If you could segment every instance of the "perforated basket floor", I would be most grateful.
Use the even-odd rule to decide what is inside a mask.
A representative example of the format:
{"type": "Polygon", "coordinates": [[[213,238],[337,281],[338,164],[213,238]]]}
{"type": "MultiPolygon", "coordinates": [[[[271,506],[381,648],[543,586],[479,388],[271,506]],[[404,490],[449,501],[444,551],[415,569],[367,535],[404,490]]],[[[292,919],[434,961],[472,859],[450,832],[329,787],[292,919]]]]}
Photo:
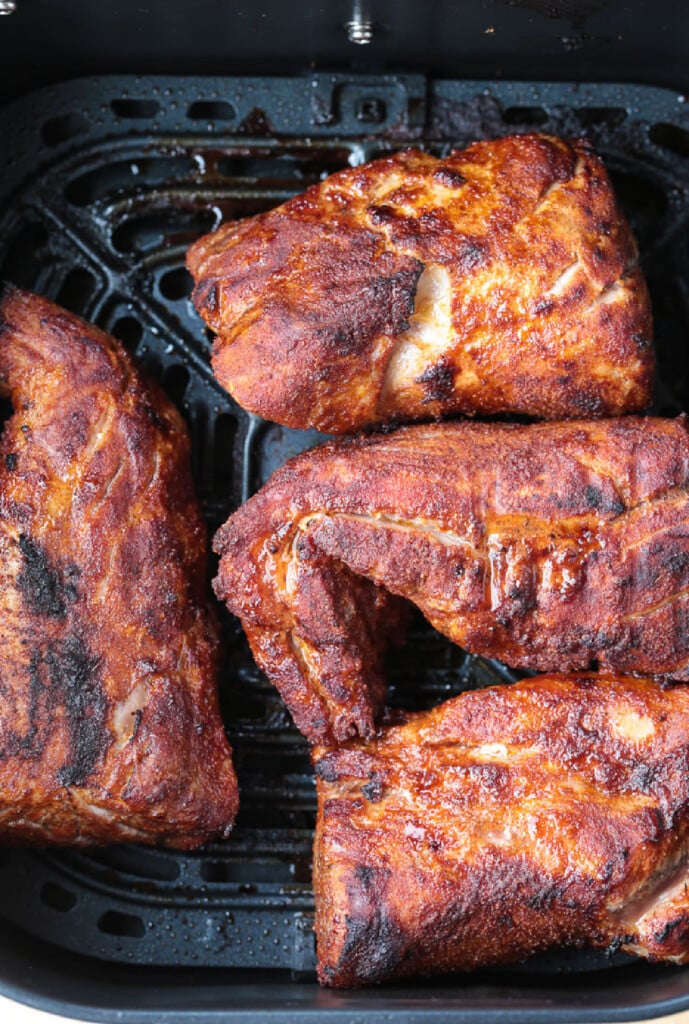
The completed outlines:
{"type": "MultiPolygon", "coordinates": [[[[212,530],[288,457],[318,442],[319,434],[285,429],[245,413],[218,387],[209,370],[210,337],[191,308],[184,256],[188,244],[224,219],[248,216],[276,205],[337,169],[413,143],[441,152],[481,137],[537,128],[568,136],[586,133],[604,158],[638,239],[654,305],[660,370],[655,410],[671,415],[689,406],[687,335],[689,321],[689,110],[675,93],[644,87],[426,81],[419,76],[316,75],[297,79],[112,78],[76,80],[43,91],[0,110],[0,277],[45,294],[115,334],[162,382],[190,425],[196,483],[212,530]]],[[[280,970],[301,981],[311,979],[314,962],[309,858],[316,801],[306,748],[273,690],[256,669],[237,623],[226,616],[221,701],[241,785],[242,808],[230,840],[187,855],[128,846],[86,853],[7,851],[0,855],[0,915],[44,941],[106,962],[168,967],[280,970]]],[[[460,999],[471,1020],[493,1020],[505,984],[528,994],[529,1011],[515,1006],[509,1020],[554,1020],[547,985],[569,993],[559,1009],[595,1020],[607,999],[606,1020],[636,1016],[639,1007],[610,1006],[609,991],[553,980],[564,972],[604,972],[614,987],[630,974],[626,959],[563,951],[521,968],[443,985],[444,1007],[460,999]]],[[[517,677],[499,664],[469,657],[417,620],[407,649],[390,662],[391,702],[407,707],[431,706],[460,689],[517,677]]],[[[636,965],[635,976],[656,979],[655,968],[636,965]]],[[[427,1013],[428,990],[418,987],[419,1006],[427,1013]]],[[[656,992],[648,1006],[668,1010],[656,992]]]]}

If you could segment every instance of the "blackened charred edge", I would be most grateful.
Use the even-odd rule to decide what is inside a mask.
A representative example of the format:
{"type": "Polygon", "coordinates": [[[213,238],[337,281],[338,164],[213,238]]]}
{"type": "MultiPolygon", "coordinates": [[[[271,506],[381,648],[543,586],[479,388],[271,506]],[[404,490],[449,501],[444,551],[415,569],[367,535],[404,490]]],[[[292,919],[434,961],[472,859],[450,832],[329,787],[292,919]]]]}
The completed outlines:
{"type": "MultiPolygon", "coordinates": [[[[370,430],[371,443],[375,442],[379,434],[391,434],[397,431],[401,426],[405,425],[405,419],[400,415],[393,415],[390,419],[381,424],[376,424],[363,430],[370,430]]],[[[366,442],[366,434],[357,435],[356,440],[363,446],[366,442]]]]}
{"type": "Polygon", "coordinates": [[[593,509],[599,509],[603,503],[603,493],[600,487],[596,487],[591,482],[587,486],[585,496],[586,503],[593,509]]]}
{"type": "Polygon", "coordinates": [[[415,381],[422,386],[425,392],[423,402],[441,401],[451,398],[454,392],[454,368],[452,364],[446,357],[442,357],[438,362],[427,368],[421,376],[415,381]]]}
{"type": "Polygon", "coordinates": [[[393,222],[397,219],[398,215],[394,208],[384,204],[382,205],[375,205],[369,206],[367,210],[369,217],[371,223],[376,226],[382,226],[393,222]]]}
{"type": "Polygon", "coordinates": [[[544,882],[543,888],[539,889],[527,896],[525,901],[529,907],[540,912],[552,912],[554,904],[562,900],[566,891],[566,886],[544,882]]]}
{"type": "Polygon", "coordinates": [[[406,265],[389,279],[390,283],[389,315],[387,324],[381,323],[377,327],[396,336],[409,329],[410,324],[409,319],[414,311],[419,281],[426,267],[422,261],[410,257],[405,261],[406,265]]]}
{"type": "Polygon", "coordinates": [[[407,941],[401,924],[391,912],[386,892],[391,871],[382,867],[360,863],[347,875],[345,884],[348,905],[352,912],[345,915],[345,936],[337,962],[324,963],[329,958],[323,947],[323,933],[319,937],[320,972],[331,984],[342,985],[378,982],[394,976],[407,948],[407,941]]]}
{"type": "MultiPolygon", "coordinates": [[[[172,422],[161,414],[153,401],[152,401],[148,390],[156,386],[146,380],[147,388],[139,391],[137,398],[141,412],[156,430],[163,436],[170,435],[174,429],[172,422]]],[[[145,373],[141,375],[145,378],[145,373]]]]}
{"type": "Polygon", "coordinates": [[[0,759],[20,756],[24,758],[40,757],[42,746],[38,738],[41,721],[40,704],[41,696],[45,689],[45,685],[41,676],[41,656],[39,651],[35,650],[31,652],[28,670],[28,686],[27,690],[28,700],[26,715],[28,725],[26,730],[23,734],[11,728],[2,734],[0,752],[0,759]]]}
{"type": "MultiPolygon", "coordinates": [[[[358,983],[376,983],[394,976],[404,956],[405,946],[404,932],[399,921],[387,914],[384,900],[380,906],[372,907],[369,915],[347,915],[345,919],[346,934],[342,952],[333,973],[335,978],[341,978],[358,983]]],[[[376,883],[370,879],[365,889],[371,893],[376,883]]]]}
{"type": "Polygon", "coordinates": [[[338,774],[335,759],[336,755],[326,755],[314,764],[314,770],[316,777],[327,783],[334,783],[338,778],[338,774]]]}
{"type": "Polygon", "coordinates": [[[10,452],[5,455],[5,466],[7,470],[12,471],[16,469],[18,460],[18,455],[14,452],[10,452]]]}
{"type": "Polygon", "coordinates": [[[684,912],[680,912],[679,916],[673,920],[666,922],[663,927],[654,933],[653,937],[656,942],[660,944],[668,943],[668,940],[674,939],[684,944],[689,936],[689,916],[684,912]]]}
{"type": "Polygon", "coordinates": [[[358,864],[355,868],[355,875],[358,880],[366,890],[370,889],[375,879],[377,869],[363,864],[358,864]]]}
{"type": "Polygon", "coordinates": [[[535,303],[533,310],[534,315],[547,315],[551,313],[555,307],[555,303],[552,299],[542,298],[535,303]]]}
{"type": "Polygon", "coordinates": [[[601,395],[581,390],[573,392],[568,398],[577,416],[588,417],[600,417],[605,411],[601,395]]]}
{"type": "Polygon", "coordinates": [[[110,744],[111,736],[106,727],[107,701],[100,682],[100,663],[78,635],[71,634],[62,641],[50,642],[41,649],[37,648],[30,654],[27,691],[28,701],[26,730],[22,733],[12,729],[6,730],[0,738],[0,760],[15,757],[40,760],[44,756],[47,743],[53,738],[56,730],[66,729],[70,758],[56,773],[58,783],[63,786],[83,785],[110,744]]]}
{"type": "Polygon", "coordinates": [[[584,498],[585,504],[593,510],[612,513],[616,515],[622,514],[625,510],[624,504],[615,496],[606,498],[603,493],[602,489],[594,485],[587,485],[585,489],[584,498]]]}
{"type": "Polygon", "coordinates": [[[639,332],[634,332],[631,337],[633,342],[636,346],[638,351],[642,353],[653,349],[653,341],[648,337],[639,332]]]}
{"type": "Polygon", "coordinates": [[[369,782],[362,786],[362,793],[367,800],[372,803],[379,802],[382,798],[384,790],[383,780],[378,772],[371,771],[369,782]]]}
{"type": "Polygon", "coordinates": [[[70,738],[71,758],[57,771],[57,781],[64,786],[79,786],[84,784],[110,743],[111,738],[105,724],[108,706],[100,678],[100,660],[92,654],[80,636],[71,633],[60,645],[51,645],[46,652],[45,659],[49,674],[51,691],[51,705],[62,710],[70,738]]]}
{"type": "Polygon", "coordinates": [[[130,738],[130,742],[136,739],[142,722],[143,716],[143,709],[137,709],[134,713],[134,726],[130,738]]]}
{"type": "Polygon", "coordinates": [[[449,167],[440,167],[433,172],[433,180],[444,187],[451,188],[459,188],[466,184],[466,180],[462,174],[457,170],[449,167]]]}
{"type": "MultiPolygon", "coordinates": [[[[408,328],[408,323],[407,319],[414,311],[418,286],[420,278],[423,273],[426,269],[426,264],[420,260],[415,258],[410,258],[408,267],[398,273],[393,280],[399,284],[405,306],[403,313],[408,328]]],[[[397,330],[401,329],[397,326],[397,330]]]]}
{"type": "Polygon", "coordinates": [[[17,576],[18,589],[31,612],[37,615],[55,618],[63,618],[66,613],[67,603],[71,603],[77,598],[77,591],[73,583],[65,582],[59,567],[52,565],[44,548],[24,533],[19,535],[18,544],[23,557],[23,565],[17,576]]]}
{"type": "Polygon", "coordinates": [[[639,791],[643,793],[651,793],[657,784],[658,773],[658,767],[641,763],[634,766],[627,782],[624,788],[633,791],[639,791]]]}
{"type": "Polygon", "coordinates": [[[192,298],[195,306],[199,311],[203,310],[210,317],[214,317],[218,310],[219,306],[218,285],[210,279],[202,279],[192,293],[192,298]]]}
{"type": "Polygon", "coordinates": [[[614,937],[604,951],[607,957],[612,958],[622,951],[625,946],[638,944],[638,937],[631,933],[621,933],[614,937]]]}
{"type": "Polygon", "coordinates": [[[456,258],[456,266],[458,270],[465,271],[470,271],[484,262],[487,254],[483,246],[476,242],[467,239],[464,245],[459,251],[456,258]]]}

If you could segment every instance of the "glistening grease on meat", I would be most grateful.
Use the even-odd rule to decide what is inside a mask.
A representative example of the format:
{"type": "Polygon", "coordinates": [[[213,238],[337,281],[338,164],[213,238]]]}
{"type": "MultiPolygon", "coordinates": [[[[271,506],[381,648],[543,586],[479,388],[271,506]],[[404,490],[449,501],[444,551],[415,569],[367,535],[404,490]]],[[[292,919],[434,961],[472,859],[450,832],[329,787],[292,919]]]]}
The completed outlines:
{"type": "Polygon", "coordinates": [[[636,418],[529,425],[452,423],[402,428],[395,433],[327,443],[287,463],[218,531],[213,545],[222,557],[215,592],[242,621],[257,662],[279,689],[299,728],[312,742],[373,735],[384,692],[382,661],[386,642],[399,631],[402,597],[414,603],[437,629],[470,652],[501,659],[509,665],[547,671],[585,670],[596,664],[615,671],[689,679],[689,422],[684,416],[674,420],[636,418]]]}
{"type": "Polygon", "coordinates": [[[188,252],[188,266],[195,279],[194,302],[199,313],[217,334],[212,355],[216,376],[242,406],[278,423],[339,433],[385,423],[438,418],[451,414],[519,413],[549,419],[615,415],[642,411],[649,404],[653,367],[651,312],[633,236],[616,202],[606,171],[587,143],[534,134],[482,141],[442,159],[413,150],[340,171],[274,210],[237,223],[229,223],[198,241],[188,252]]]}
{"type": "Polygon", "coordinates": [[[173,406],[156,386],[143,384],[126,353],[113,338],[39,297],[8,288],[0,302],[0,378],[14,408],[0,444],[0,842],[79,843],[125,841],[158,842],[183,849],[228,833],[238,807],[237,783],[217,704],[217,635],[206,597],[206,533],[192,488],[187,430],[173,406]]]}
{"type": "Polygon", "coordinates": [[[689,686],[661,687],[647,680],[605,676],[555,676],[463,694],[428,712],[409,715],[407,723],[388,728],[374,741],[352,743],[335,751],[315,750],[318,802],[314,866],[319,979],[328,986],[352,987],[418,973],[437,973],[515,961],[555,945],[591,944],[675,963],[689,963],[689,686]]]}

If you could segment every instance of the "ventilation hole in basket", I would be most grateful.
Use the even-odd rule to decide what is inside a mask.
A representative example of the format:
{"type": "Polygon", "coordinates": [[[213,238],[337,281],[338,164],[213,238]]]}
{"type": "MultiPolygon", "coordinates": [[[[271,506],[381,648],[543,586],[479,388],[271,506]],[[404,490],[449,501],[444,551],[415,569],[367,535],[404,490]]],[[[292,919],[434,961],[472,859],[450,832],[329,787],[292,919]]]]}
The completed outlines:
{"type": "Polygon", "coordinates": [[[594,127],[601,126],[614,127],[624,122],[628,115],[626,109],[621,107],[592,107],[579,108],[577,112],[580,123],[585,127],[594,127]]]}
{"type": "Polygon", "coordinates": [[[199,100],[190,105],[187,112],[187,116],[193,120],[231,120],[237,117],[236,110],[230,103],[223,101],[205,101],[199,100]]]}
{"type": "Polygon", "coordinates": [[[286,882],[293,881],[293,865],[287,862],[255,860],[248,862],[213,860],[204,860],[200,866],[200,875],[204,881],[214,883],[235,883],[286,882]]]}
{"type": "Polygon", "coordinates": [[[43,904],[58,912],[63,913],[69,912],[76,905],[77,899],[75,894],[56,883],[50,882],[46,882],[42,887],[40,891],[40,899],[43,904]]]}
{"type": "Polygon", "coordinates": [[[534,106],[513,106],[507,108],[503,113],[503,120],[510,125],[541,125],[547,122],[549,118],[548,114],[542,107],[534,106]]]}
{"type": "Polygon", "coordinates": [[[225,493],[231,486],[235,478],[236,466],[234,452],[234,444],[237,428],[236,418],[230,414],[224,413],[216,418],[214,426],[214,479],[220,493],[225,493]]]}
{"type": "Polygon", "coordinates": [[[649,129],[649,136],[652,142],[661,147],[671,151],[678,155],[685,156],[689,156],[689,131],[676,125],[665,123],[656,123],[649,129]]]}
{"type": "Polygon", "coordinates": [[[30,222],[24,224],[7,248],[5,257],[0,272],[0,279],[9,281],[21,287],[31,288],[35,286],[42,269],[43,259],[40,251],[48,241],[49,235],[43,225],[37,222],[30,222]]]}
{"type": "Polygon", "coordinates": [[[139,321],[132,316],[124,316],[117,319],[113,325],[111,331],[114,336],[131,352],[135,351],[143,336],[143,328],[139,321]]]}
{"type": "Polygon", "coordinates": [[[216,222],[215,214],[210,210],[186,211],[171,207],[127,220],[116,228],[112,236],[113,245],[120,253],[144,253],[161,247],[166,243],[187,246],[200,235],[208,232],[216,222]]]}
{"type": "Polygon", "coordinates": [[[96,280],[93,274],[85,268],[77,266],[71,269],[64,279],[56,298],[58,304],[76,314],[83,314],[94,292],[96,280]]]}
{"type": "Polygon", "coordinates": [[[310,175],[304,170],[303,162],[288,154],[263,157],[247,157],[234,155],[230,157],[223,158],[218,161],[218,171],[225,178],[270,178],[278,181],[282,180],[289,181],[297,178],[300,182],[308,178],[314,182],[320,180],[320,174],[313,171],[310,175]]]}
{"type": "Polygon", "coordinates": [[[219,883],[228,881],[228,865],[223,862],[217,861],[210,861],[201,863],[200,870],[201,878],[205,881],[215,883],[219,883]]]}
{"type": "Polygon", "coordinates": [[[179,878],[180,866],[177,860],[163,853],[149,852],[134,845],[124,845],[96,849],[89,851],[89,860],[112,869],[119,873],[153,881],[175,881],[179,878]]]}
{"type": "Polygon", "coordinates": [[[191,294],[194,283],[192,277],[184,267],[179,267],[165,272],[159,281],[159,288],[162,295],[167,299],[173,301],[177,301],[188,298],[191,294]]]}
{"type": "Polygon", "coordinates": [[[103,914],[97,922],[98,929],[103,933],[121,937],[142,938],[146,932],[143,920],[138,916],[123,913],[118,911],[110,910],[103,914]]]}
{"type": "Polygon", "coordinates": [[[174,403],[179,407],[183,404],[184,397],[190,378],[188,370],[183,366],[179,364],[175,364],[165,371],[163,380],[165,390],[174,403]]]}
{"type": "MultiPolygon", "coordinates": [[[[223,176],[229,178],[269,178],[291,182],[296,179],[300,184],[320,181],[327,175],[350,165],[351,150],[343,148],[323,150],[314,145],[306,149],[299,149],[283,152],[271,149],[267,155],[260,155],[260,150],[254,150],[251,155],[234,152],[220,158],[217,163],[218,172],[223,176]]],[[[378,152],[372,151],[373,156],[384,155],[384,150],[378,152]]]]}
{"type": "Polygon", "coordinates": [[[148,188],[170,182],[175,182],[190,176],[198,169],[195,162],[187,158],[161,158],[136,159],[107,163],[76,178],[68,184],[65,190],[65,196],[72,205],[79,207],[85,207],[101,199],[113,196],[125,189],[148,188]]]}
{"type": "Polygon", "coordinates": [[[160,105],[158,101],[150,99],[125,99],[121,98],[112,100],[110,105],[113,112],[117,117],[135,119],[144,119],[153,117],[160,111],[160,105]]]}
{"type": "Polygon", "coordinates": [[[215,332],[210,328],[206,327],[204,332],[207,340],[211,345],[215,342],[216,336],[215,332]]]}
{"type": "Polygon", "coordinates": [[[85,133],[89,130],[89,121],[81,114],[72,113],[50,119],[43,124],[41,131],[42,138],[49,146],[55,146],[72,138],[85,133]]]}

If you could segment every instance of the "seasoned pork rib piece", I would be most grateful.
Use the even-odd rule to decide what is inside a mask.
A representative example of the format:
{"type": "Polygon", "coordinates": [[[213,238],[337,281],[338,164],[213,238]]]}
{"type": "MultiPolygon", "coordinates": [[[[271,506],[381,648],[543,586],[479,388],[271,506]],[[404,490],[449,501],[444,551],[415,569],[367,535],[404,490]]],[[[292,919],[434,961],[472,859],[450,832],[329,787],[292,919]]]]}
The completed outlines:
{"type": "Polygon", "coordinates": [[[257,661],[281,693],[299,728],[312,742],[372,735],[384,688],[380,667],[386,638],[377,623],[388,621],[387,636],[395,632],[399,606],[391,594],[411,600],[438,630],[469,651],[540,671],[587,669],[595,664],[619,672],[689,678],[689,419],[632,418],[529,425],[453,423],[403,428],[395,433],[327,443],[289,462],[218,531],[213,545],[222,557],[215,592],[242,621],[257,661]]]}
{"type": "Polygon", "coordinates": [[[651,310],[631,231],[617,205],[604,166],[581,139],[572,143],[537,133],[480,142],[440,160],[417,150],[394,154],[359,167],[345,169],[274,210],[238,223],[229,223],[194,244],[188,254],[196,309],[217,334],[212,361],[218,379],[242,406],[278,423],[339,433],[393,421],[440,418],[449,414],[519,413],[549,419],[615,415],[641,411],[649,404],[653,367],[651,310]]]}
{"type": "Polygon", "coordinates": [[[157,386],[144,386],[126,353],[112,338],[39,297],[8,289],[0,302],[0,378],[14,405],[0,445],[0,841],[29,843],[156,842],[185,849],[230,831],[238,803],[237,784],[216,701],[217,635],[206,597],[206,535],[192,487],[187,433],[181,417],[157,386]]]}
{"type": "Polygon", "coordinates": [[[388,728],[371,743],[355,742],[334,751],[316,751],[318,810],[314,856],[318,969],[321,983],[337,987],[358,986],[413,973],[435,973],[519,960],[552,946],[591,944],[625,951],[655,960],[689,963],[689,687],[664,688],[643,679],[553,675],[461,695],[428,712],[409,715],[407,723],[388,728]]]}

